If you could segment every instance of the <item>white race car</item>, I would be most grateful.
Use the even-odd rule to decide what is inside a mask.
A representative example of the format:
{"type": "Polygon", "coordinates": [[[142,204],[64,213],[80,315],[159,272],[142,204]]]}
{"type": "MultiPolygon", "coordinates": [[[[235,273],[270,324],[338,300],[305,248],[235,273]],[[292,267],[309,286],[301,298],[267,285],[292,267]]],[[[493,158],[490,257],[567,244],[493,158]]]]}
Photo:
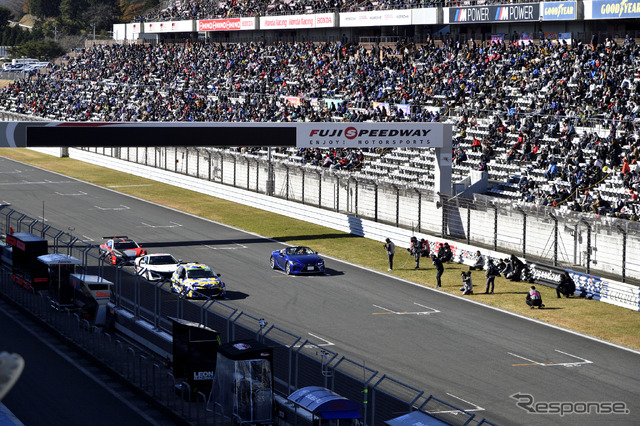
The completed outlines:
{"type": "Polygon", "coordinates": [[[176,259],[173,255],[165,253],[155,253],[153,254],[148,254],[135,259],[135,266],[137,274],[150,281],[156,281],[170,278],[178,267],[181,261],[176,259]]]}

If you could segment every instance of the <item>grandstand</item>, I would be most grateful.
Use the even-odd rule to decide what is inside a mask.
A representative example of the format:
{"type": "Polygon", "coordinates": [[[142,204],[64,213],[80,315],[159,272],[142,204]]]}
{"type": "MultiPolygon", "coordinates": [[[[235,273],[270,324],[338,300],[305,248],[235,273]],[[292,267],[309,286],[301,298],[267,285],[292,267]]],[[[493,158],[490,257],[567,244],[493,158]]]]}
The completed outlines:
{"type": "MultiPolygon", "coordinates": [[[[545,41],[541,43],[444,43],[411,44],[370,49],[354,44],[330,43],[218,43],[95,45],[59,64],[52,73],[35,73],[0,90],[0,109],[55,121],[377,121],[396,122],[447,121],[455,124],[453,174],[456,181],[464,180],[472,170],[485,171],[490,182],[488,195],[565,209],[576,199],[582,211],[637,220],[640,171],[638,160],[638,90],[639,46],[630,37],[621,43],[611,40],[602,45],[545,41]],[[588,189],[593,199],[583,196],[588,189]],[[629,165],[622,171],[623,159],[629,165]]],[[[289,161],[303,166],[354,172],[360,177],[418,188],[431,188],[435,157],[432,153],[402,148],[357,152],[323,150],[313,155],[293,149],[276,154],[275,161],[289,161]]]]}

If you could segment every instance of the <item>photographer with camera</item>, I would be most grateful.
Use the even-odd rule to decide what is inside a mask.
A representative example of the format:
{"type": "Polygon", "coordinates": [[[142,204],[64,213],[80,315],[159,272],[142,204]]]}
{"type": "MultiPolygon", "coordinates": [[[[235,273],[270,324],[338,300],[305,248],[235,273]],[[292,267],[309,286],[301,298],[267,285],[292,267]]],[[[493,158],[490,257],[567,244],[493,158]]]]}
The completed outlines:
{"type": "Polygon", "coordinates": [[[391,238],[386,238],[386,242],[384,245],[384,249],[386,250],[388,258],[389,266],[388,271],[392,271],[393,269],[393,259],[395,252],[395,244],[389,239],[391,238]]]}
{"type": "Polygon", "coordinates": [[[422,249],[420,243],[417,238],[418,237],[412,236],[410,242],[410,247],[408,248],[407,249],[412,256],[413,254],[415,261],[415,268],[413,269],[419,269],[419,264],[422,251],[422,249]]]}

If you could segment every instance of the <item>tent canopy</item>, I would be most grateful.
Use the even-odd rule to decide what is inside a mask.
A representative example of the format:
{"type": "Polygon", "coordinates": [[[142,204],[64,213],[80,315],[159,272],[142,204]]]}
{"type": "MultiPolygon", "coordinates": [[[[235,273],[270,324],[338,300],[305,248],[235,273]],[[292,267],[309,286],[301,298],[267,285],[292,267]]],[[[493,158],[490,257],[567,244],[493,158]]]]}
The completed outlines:
{"type": "Polygon", "coordinates": [[[414,411],[409,413],[393,419],[386,421],[385,420],[385,424],[391,426],[432,426],[449,425],[449,423],[443,421],[435,417],[423,412],[419,411],[414,411]]]}
{"type": "Polygon", "coordinates": [[[346,419],[361,418],[362,416],[359,412],[360,408],[360,404],[346,398],[326,388],[317,386],[309,386],[296,390],[287,398],[292,402],[315,414],[319,415],[325,419],[346,419]]]}
{"type": "Polygon", "coordinates": [[[54,254],[50,254],[38,256],[38,260],[39,260],[47,265],[77,265],[82,264],[82,261],[72,256],[56,253],[52,253],[54,254]]]}

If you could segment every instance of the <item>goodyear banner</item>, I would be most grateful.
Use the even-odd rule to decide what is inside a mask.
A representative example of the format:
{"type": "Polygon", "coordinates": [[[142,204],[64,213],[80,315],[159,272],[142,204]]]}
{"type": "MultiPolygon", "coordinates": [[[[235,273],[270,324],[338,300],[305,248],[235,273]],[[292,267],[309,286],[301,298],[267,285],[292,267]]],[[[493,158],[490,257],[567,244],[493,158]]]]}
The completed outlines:
{"type": "Polygon", "coordinates": [[[614,0],[594,0],[591,2],[591,9],[588,8],[589,4],[585,1],[585,19],[621,19],[640,18],[640,1],[614,0]]]}
{"type": "Polygon", "coordinates": [[[519,4],[500,6],[487,6],[454,8],[449,8],[448,19],[450,24],[460,23],[505,22],[519,22],[538,21],[540,18],[540,3],[533,3],[531,4],[519,4]]]}
{"type": "Polygon", "coordinates": [[[570,1],[568,2],[545,2],[541,3],[542,10],[541,11],[541,19],[544,21],[552,21],[577,20],[577,9],[575,1],[570,1]]]}

